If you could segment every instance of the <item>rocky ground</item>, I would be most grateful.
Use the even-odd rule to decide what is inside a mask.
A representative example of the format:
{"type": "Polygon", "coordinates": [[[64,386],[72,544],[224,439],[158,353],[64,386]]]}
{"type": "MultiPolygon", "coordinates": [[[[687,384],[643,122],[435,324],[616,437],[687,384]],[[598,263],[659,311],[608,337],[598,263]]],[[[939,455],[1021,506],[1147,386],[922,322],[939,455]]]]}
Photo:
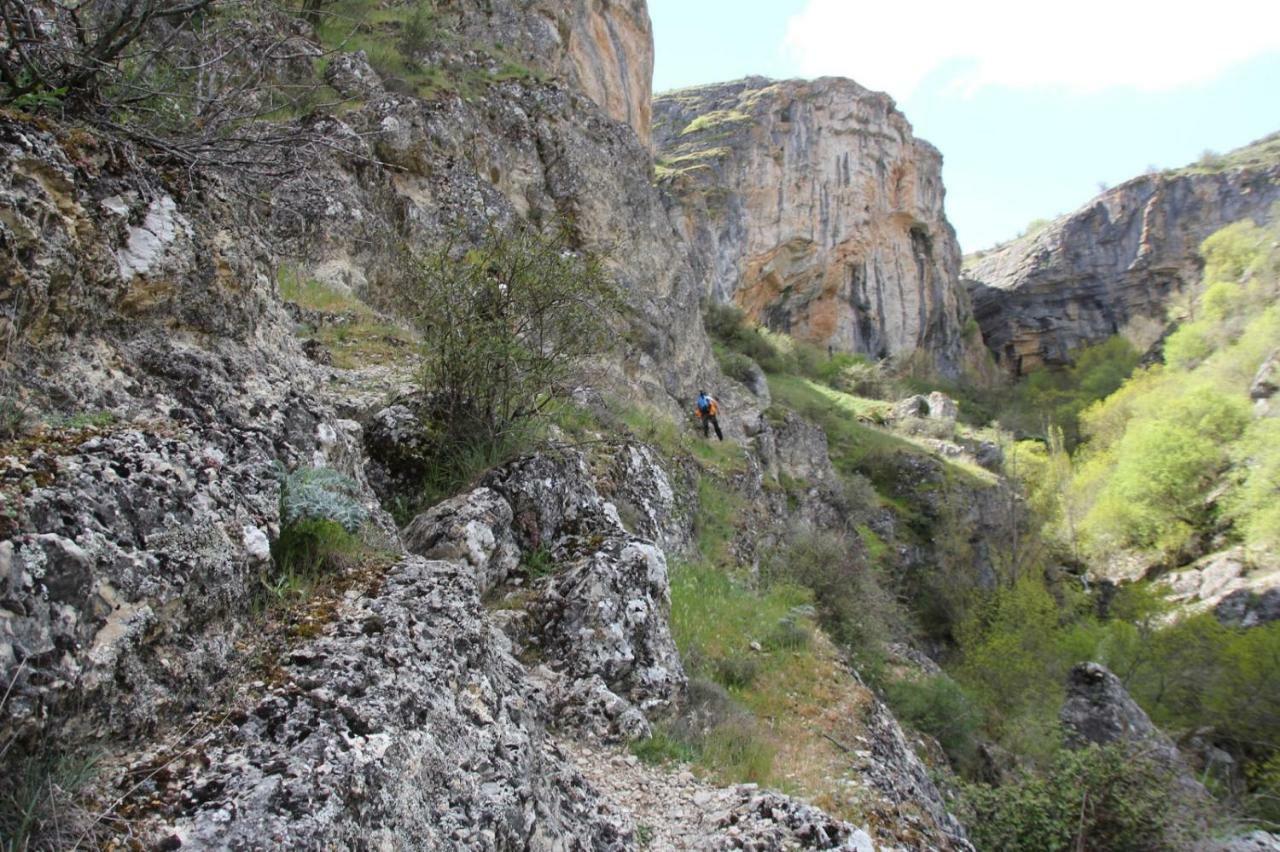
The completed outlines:
{"type": "Polygon", "coordinates": [[[728,850],[840,849],[873,852],[877,848],[867,832],[831,817],[816,808],[789,797],[748,784],[720,787],[698,778],[685,766],[651,766],[618,748],[563,741],[560,746],[606,802],[630,824],[639,847],[655,850],[728,850]]]}

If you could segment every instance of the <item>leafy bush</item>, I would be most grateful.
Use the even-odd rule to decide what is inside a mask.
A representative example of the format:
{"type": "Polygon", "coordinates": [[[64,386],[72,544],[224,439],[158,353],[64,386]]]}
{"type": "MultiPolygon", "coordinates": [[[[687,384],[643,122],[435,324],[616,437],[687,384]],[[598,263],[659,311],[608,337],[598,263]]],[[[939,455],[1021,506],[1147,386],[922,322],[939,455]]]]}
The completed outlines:
{"type": "Polygon", "coordinates": [[[751,358],[738,352],[716,347],[715,354],[720,368],[728,377],[743,383],[749,382],[755,376],[756,364],[751,358]]]}
{"type": "Polygon", "coordinates": [[[1045,438],[1050,427],[1062,429],[1068,448],[1074,447],[1080,440],[1079,415],[1091,404],[1116,391],[1138,365],[1141,354],[1123,337],[1115,336],[1099,344],[1082,348],[1072,354],[1072,364],[1065,368],[1045,368],[1032,372],[1020,380],[1000,418],[1006,427],[1023,434],[1045,438]]]}
{"type": "Polygon", "coordinates": [[[955,768],[973,767],[976,753],[975,734],[982,720],[982,710],[960,685],[945,674],[913,680],[908,679],[889,682],[886,686],[886,698],[898,718],[938,740],[955,768]]]}
{"type": "Polygon", "coordinates": [[[783,544],[767,556],[760,570],[765,582],[795,585],[811,590],[821,625],[832,638],[850,650],[868,674],[873,674],[883,660],[883,644],[904,636],[907,620],[897,600],[885,588],[876,570],[845,537],[832,533],[803,530],[792,533],[783,544]]]}
{"type": "Polygon", "coordinates": [[[281,493],[281,533],[270,546],[275,572],[261,581],[270,598],[278,601],[290,597],[306,597],[320,578],[345,572],[367,550],[356,534],[368,519],[368,512],[359,501],[359,488],[351,479],[330,468],[301,468],[284,477],[281,493]]]}
{"type": "Polygon", "coordinates": [[[812,633],[792,614],[779,621],[767,635],[762,646],[768,651],[786,651],[795,650],[807,647],[812,640],[812,633]]]}
{"type": "Polygon", "coordinates": [[[745,650],[738,654],[722,657],[714,660],[712,667],[714,678],[717,682],[729,689],[749,687],[760,673],[760,665],[758,661],[749,656],[745,650]]]}
{"type": "MultiPolygon", "coordinates": [[[[600,353],[610,346],[610,322],[620,315],[621,301],[598,258],[576,248],[566,226],[549,236],[526,225],[505,233],[492,231],[476,246],[462,253],[450,245],[407,260],[408,289],[401,306],[417,325],[422,340],[419,382],[430,394],[423,416],[428,435],[442,457],[458,452],[474,457],[491,457],[514,437],[528,433],[550,404],[568,397],[571,375],[583,357],[600,353]]],[[[446,458],[447,466],[456,470],[466,467],[446,458]]]]}
{"type": "Polygon", "coordinates": [[[1190,848],[1195,828],[1189,824],[1190,809],[1179,808],[1174,779],[1169,772],[1151,759],[1116,746],[1101,748],[1093,746],[1079,751],[1062,750],[1046,775],[1028,775],[1019,781],[1000,786],[964,785],[960,813],[976,846],[987,851],[1042,850],[1046,852],[1071,852],[1075,850],[1161,850],[1190,848]]]}

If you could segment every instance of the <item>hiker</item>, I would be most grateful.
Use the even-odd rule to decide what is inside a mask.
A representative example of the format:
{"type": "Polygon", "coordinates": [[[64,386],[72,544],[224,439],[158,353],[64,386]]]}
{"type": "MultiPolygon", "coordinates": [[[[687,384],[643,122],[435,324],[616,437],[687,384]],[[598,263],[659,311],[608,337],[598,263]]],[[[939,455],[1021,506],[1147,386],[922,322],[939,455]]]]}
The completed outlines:
{"type": "Polygon", "coordinates": [[[714,427],[717,438],[723,442],[723,436],[718,421],[718,401],[703,390],[699,394],[696,405],[696,413],[701,420],[704,437],[709,438],[710,427],[714,427]]]}

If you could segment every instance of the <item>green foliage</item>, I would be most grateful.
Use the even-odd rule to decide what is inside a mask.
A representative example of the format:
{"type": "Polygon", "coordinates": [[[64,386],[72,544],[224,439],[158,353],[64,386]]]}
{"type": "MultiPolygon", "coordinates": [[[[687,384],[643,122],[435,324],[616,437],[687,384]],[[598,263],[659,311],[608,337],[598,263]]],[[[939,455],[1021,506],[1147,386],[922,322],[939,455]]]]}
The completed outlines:
{"type": "Polygon", "coordinates": [[[717,726],[708,734],[702,744],[700,760],[725,777],[734,779],[741,783],[762,783],[767,781],[773,766],[774,750],[760,735],[753,723],[743,720],[717,726]]]}
{"type": "Polygon", "coordinates": [[[543,544],[523,554],[520,566],[525,575],[531,579],[536,579],[547,576],[555,572],[557,565],[549,550],[543,544]]]}
{"type": "Polygon", "coordinates": [[[19,397],[15,390],[0,385],[0,441],[14,440],[25,433],[29,419],[29,410],[19,397]]]}
{"type": "Polygon", "coordinates": [[[864,675],[874,675],[883,663],[885,642],[903,638],[907,631],[907,617],[894,596],[888,592],[877,568],[869,563],[847,539],[834,533],[804,530],[793,532],[780,547],[768,554],[760,570],[765,582],[802,587],[812,592],[821,625],[832,638],[850,651],[864,675]]]}
{"type": "Polygon", "coordinates": [[[728,349],[721,344],[717,343],[712,347],[721,371],[734,380],[744,383],[749,382],[755,374],[756,363],[749,357],[739,352],[728,349]]]}
{"type": "Polygon", "coordinates": [[[684,136],[703,131],[715,129],[721,129],[732,125],[750,121],[751,117],[747,114],[736,110],[714,110],[698,116],[682,129],[679,135],[684,136]]]}
{"type": "Polygon", "coordinates": [[[709,303],[704,305],[703,320],[707,332],[730,352],[752,360],[768,373],[779,372],[786,369],[786,359],[775,344],[759,329],[747,323],[745,312],[733,304],[709,303]]]}
{"type": "Polygon", "coordinates": [[[85,837],[74,838],[81,825],[74,820],[84,815],[76,811],[75,799],[80,792],[98,773],[98,757],[92,754],[68,752],[51,743],[44,742],[21,753],[12,741],[5,746],[6,756],[5,771],[0,774],[0,848],[7,852],[17,852],[37,848],[66,848],[84,843],[85,837]]]}
{"type": "Polygon", "coordinates": [[[1253,422],[1239,441],[1231,450],[1231,458],[1237,470],[1242,472],[1238,486],[1229,497],[1226,506],[1227,516],[1234,521],[1246,544],[1258,552],[1280,552],[1280,430],[1280,419],[1264,418],[1253,422]]]}
{"type": "Polygon", "coordinates": [[[331,523],[350,533],[356,533],[368,518],[368,512],[361,503],[359,489],[354,481],[333,469],[302,467],[283,477],[281,496],[281,518],[285,528],[311,521],[331,523]]]}
{"type": "Polygon", "coordinates": [[[261,577],[261,582],[267,595],[266,604],[274,604],[297,598],[306,599],[323,578],[339,574],[351,567],[364,548],[361,541],[337,522],[316,518],[305,518],[284,527],[271,548],[275,572],[270,576],[261,577]]]}
{"type": "Polygon", "coordinates": [[[508,233],[490,232],[479,245],[461,254],[449,245],[408,262],[409,291],[404,306],[422,334],[419,382],[430,394],[431,405],[426,425],[441,447],[456,446],[466,439],[496,443],[538,416],[553,400],[565,398],[570,390],[567,381],[582,358],[605,351],[610,343],[609,323],[620,314],[619,295],[597,258],[573,248],[568,230],[548,236],[525,226],[508,233]]]}
{"type": "Polygon", "coordinates": [[[697,759],[699,750],[664,730],[657,728],[649,738],[632,741],[629,746],[631,752],[645,763],[654,765],[672,762],[681,763],[688,763],[697,759]]]}
{"type": "Polygon", "coordinates": [[[399,47],[406,60],[411,66],[415,65],[417,56],[428,48],[436,36],[437,24],[435,19],[436,11],[434,0],[418,0],[413,6],[413,11],[403,25],[400,36],[399,47]]]}
{"type": "Polygon", "coordinates": [[[1065,368],[1047,368],[1034,371],[1023,378],[1015,388],[1012,398],[1001,414],[1001,422],[1013,431],[1046,439],[1050,428],[1062,429],[1069,450],[1080,441],[1078,416],[1087,407],[1117,390],[1138,364],[1141,355],[1124,337],[1115,336],[1099,344],[1083,348],[1073,353],[1072,364],[1065,368]]]}
{"type": "Polygon", "coordinates": [[[1060,752],[1048,772],[996,787],[968,784],[963,789],[961,816],[977,848],[998,852],[1033,849],[1048,852],[1071,852],[1075,850],[1163,850],[1188,848],[1193,835],[1187,823],[1188,811],[1179,807],[1172,775],[1152,760],[1119,747],[1091,748],[1060,752]]]}
{"type": "Polygon", "coordinates": [[[1038,577],[1025,576],[1011,586],[995,590],[989,597],[973,606],[957,631],[963,659],[957,673],[962,683],[990,710],[996,731],[1006,722],[1015,723],[1027,713],[1055,714],[1063,694],[1065,674],[1076,660],[1062,654],[1060,619],[1058,605],[1038,577]]]}
{"type": "Polygon", "coordinates": [[[1263,553],[1276,542],[1280,526],[1273,493],[1278,479],[1274,427],[1253,419],[1248,391],[1257,369],[1280,337],[1280,229],[1243,222],[1226,227],[1206,240],[1202,249],[1206,259],[1204,283],[1178,329],[1165,340],[1165,365],[1137,371],[1118,389],[1079,415],[1085,443],[1073,461],[1070,487],[1059,490],[1059,499],[1072,510],[1056,512],[1060,531],[1063,518],[1079,519],[1077,532],[1082,552],[1098,557],[1126,551],[1174,562],[1196,554],[1198,545],[1230,524],[1229,535],[1263,553]]]}
{"type": "Polygon", "coordinates": [[[982,721],[982,710],[971,696],[957,683],[945,674],[917,679],[890,681],[885,688],[886,698],[897,718],[936,738],[946,753],[953,767],[970,770],[976,762],[976,733],[982,721]]]}
{"type": "Polygon", "coordinates": [[[716,682],[729,689],[741,689],[751,686],[760,672],[760,663],[752,657],[746,654],[739,653],[735,655],[715,659],[712,664],[712,676],[716,682]]]}
{"type": "Polygon", "coordinates": [[[740,658],[751,654],[750,642],[768,643],[773,630],[783,620],[795,616],[795,608],[811,604],[811,593],[798,587],[779,583],[757,592],[743,582],[710,565],[676,563],[671,574],[671,627],[676,644],[691,673],[713,675],[716,661],[740,658]]]}

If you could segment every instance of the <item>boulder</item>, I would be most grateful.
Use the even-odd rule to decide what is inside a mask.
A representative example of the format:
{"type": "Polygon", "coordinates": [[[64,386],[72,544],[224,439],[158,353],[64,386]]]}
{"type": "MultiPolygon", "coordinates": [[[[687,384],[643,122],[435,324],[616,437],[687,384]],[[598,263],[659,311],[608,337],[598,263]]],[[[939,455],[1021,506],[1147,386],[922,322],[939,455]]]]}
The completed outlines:
{"type": "Polygon", "coordinates": [[[482,595],[502,583],[519,563],[519,551],[511,530],[512,514],[510,505],[498,493],[485,487],[448,499],[416,517],[400,534],[407,551],[432,559],[455,559],[471,567],[475,572],[475,579],[482,595]]]}
{"type": "Polygon", "coordinates": [[[1155,726],[1145,712],[1136,704],[1115,675],[1097,663],[1088,662],[1076,665],[1068,674],[1066,698],[1060,712],[1068,746],[1075,748],[1096,745],[1122,744],[1134,748],[1175,775],[1180,789],[1198,800],[1208,801],[1209,794],[1191,772],[1189,767],[1172,740],[1155,726]]]}
{"type": "Polygon", "coordinates": [[[1275,397],[1280,387],[1280,349],[1271,352],[1261,365],[1250,386],[1250,398],[1254,400],[1255,412],[1258,416],[1275,416],[1280,415],[1280,405],[1276,404],[1275,397]]]}
{"type": "Polygon", "coordinates": [[[669,710],[679,698],[686,683],[683,667],[669,628],[670,595],[666,559],[660,550],[644,541],[616,538],[603,541],[598,549],[572,563],[567,570],[557,576],[531,608],[545,657],[573,679],[581,680],[599,676],[610,689],[639,707],[650,718],[669,710]]]}

